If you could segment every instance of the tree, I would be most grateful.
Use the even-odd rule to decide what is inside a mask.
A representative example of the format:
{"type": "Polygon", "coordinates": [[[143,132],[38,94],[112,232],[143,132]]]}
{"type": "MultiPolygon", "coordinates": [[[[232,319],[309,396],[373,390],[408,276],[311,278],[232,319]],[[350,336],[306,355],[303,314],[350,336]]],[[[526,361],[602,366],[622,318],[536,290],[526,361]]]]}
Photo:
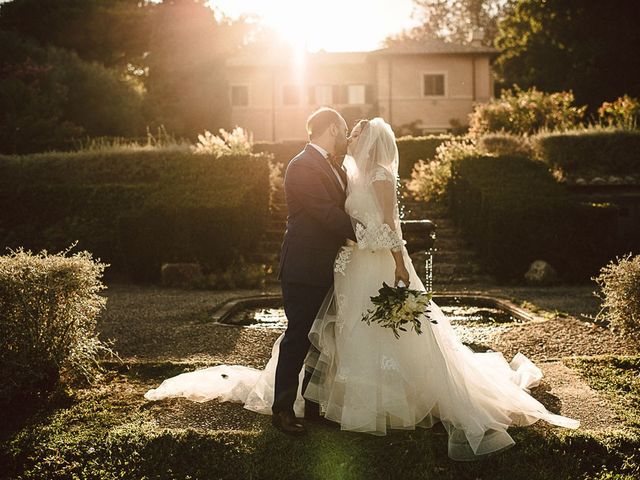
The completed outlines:
{"type": "Polygon", "coordinates": [[[35,39],[43,45],[51,45],[76,52],[82,60],[99,62],[107,67],[125,70],[130,66],[140,66],[148,47],[150,32],[150,15],[156,7],[153,3],[136,0],[14,0],[0,6],[0,28],[17,32],[24,37],[35,39]]]}
{"type": "Polygon", "coordinates": [[[0,153],[20,153],[35,152],[50,149],[70,149],[73,141],[83,134],[95,136],[129,136],[141,134],[144,126],[141,113],[141,96],[139,91],[126,79],[114,71],[96,63],[89,63],[82,60],[73,52],[49,46],[45,48],[30,40],[24,39],[14,32],[0,31],[0,153]]]}
{"type": "Polygon", "coordinates": [[[226,57],[243,43],[247,27],[244,22],[232,22],[225,18],[216,19],[216,12],[197,0],[168,0],[159,5],[153,16],[149,55],[145,60],[149,70],[146,82],[147,92],[146,102],[150,116],[156,124],[164,124],[170,132],[192,137],[206,129],[216,131],[220,128],[230,129],[230,103],[224,65],[226,57]]]}
{"type": "Polygon", "coordinates": [[[414,0],[414,16],[421,20],[421,24],[414,28],[387,39],[386,44],[388,45],[393,43],[424,38],[437,38],[463,44],[469,43],[470,36],[474,29],[481,28],[484,34],[482,43],[487,46],[492,46],[498,30],[497,23],[511,7],[513,0],[414,0]]]}
{"type": "Polygon", "coordinates": [[[605,3],[592,0],[519,0],[500,24],[496,44],[501,53],[496,62],[499,84],[507,87],[516,84],[523,88],[535,87],[546,92],[573,90],[577,104],[587,104],[592,113],[606,100],[612,100],[625,94],[640,96],[640,57],[637,51],[640,41],[640,3],[635,0],[614,0],[605,3]]]}

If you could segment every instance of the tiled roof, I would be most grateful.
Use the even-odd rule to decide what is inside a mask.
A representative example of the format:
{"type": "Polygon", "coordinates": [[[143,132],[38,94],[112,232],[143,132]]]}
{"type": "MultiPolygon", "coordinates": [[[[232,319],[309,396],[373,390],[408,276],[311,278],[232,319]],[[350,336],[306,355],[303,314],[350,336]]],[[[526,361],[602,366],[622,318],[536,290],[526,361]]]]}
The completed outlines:
{"type": "Polygon", "coordinates": [[[491,54],[499,52],[495,48],[484,46],[465,45],[436,39],[424,39],[426,40],[407,41],[382,49],[377,50],[372,54],[383,55],[425,54],[461,54],[480,53],[491,54]]]}
{"type": "MultiPolygon", "coordinates": [[[[443,54],[471,54],[475,53],[488,54],[494,54],[499,51],[491,47],[456,44],[435,39],[416,41],[407,41],[390,47],[368,52],[331,52],[321,51],[314,53],[306,53],[306,61],[318,64],[359,64],[364,63],[373,56],[388,55],[443,54]]],[[[254,48],[248,48],[227,59],[227,66],[274,66],[290,64],[295,53],[290,47],[283,46],[282,48],[274,48],[262,50],[254,48]]]]}
{"type": "MultiPolygon", "coordinates": [[[[232,66],[255,66],[278,65],[286,65],[291,63],[295,54],[290,51],[271,51],[267,52],[253,51],[247,51],[235,55],[227,60],[227,65],[232,66]]],[[[370,52],[329,52],[321,51],[314,53],[306,53],[305,57],[306,61],[318,64],[358,64],[365,63],[370,52]]]]}

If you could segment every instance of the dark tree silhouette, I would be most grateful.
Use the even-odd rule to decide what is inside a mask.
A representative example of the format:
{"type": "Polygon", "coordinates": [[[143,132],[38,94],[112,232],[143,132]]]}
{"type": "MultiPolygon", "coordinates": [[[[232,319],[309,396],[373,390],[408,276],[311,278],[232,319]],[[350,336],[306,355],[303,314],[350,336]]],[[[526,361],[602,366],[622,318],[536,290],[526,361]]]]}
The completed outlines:
{"type": "Polygon", "coordinates": [[[502,51],[496,63],[499,80],[502,86],[518,85],[523,88],[535,87],[549,92],[573,89],[577,105],[588,105],[592,113],[606,100],[612,100],[626,93],[636,97],[640,95],[640,56],[637,51],[640,44],[640,3],[636,0],[613,0],[606,2],[591,0],[519,0],[512,11],[508,13],[500,25],[500,31],[495,44],[502,51]]]}

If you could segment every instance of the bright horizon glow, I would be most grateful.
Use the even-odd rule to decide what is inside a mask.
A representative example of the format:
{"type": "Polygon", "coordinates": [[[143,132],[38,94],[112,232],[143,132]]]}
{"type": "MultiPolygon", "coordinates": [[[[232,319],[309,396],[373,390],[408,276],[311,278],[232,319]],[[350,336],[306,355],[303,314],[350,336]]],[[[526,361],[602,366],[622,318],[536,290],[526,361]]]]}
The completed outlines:
{"type": "MultiPolygon", "coordinates": [[[[314,52],[320,50],[332,52],[349,51],[368,51],[380,48],[382,42],[387,36],[398,33],[419,23],[411,17],[413,6],[412,0],[325,0],[321,2],[306,0],[208,0],[208,4],[235,20],[242,15],[251,15],[259,17],[261,22],[272,28],[284,39],[290,43],[298,50],[314,52]]],[[[0,0],[1,5],[9,0],[0,0]]],[[[157,3],[162,0],[150,0],[157,3]]]]}
{"type": "Polygon", "coordinates": [[[325,0],[321,2],[306,0],[211,0],[207,3],[234,19],[244,14],[258,16],[264,24],[272,28],[287,41],[299,49],[313,52],[318,50],[333,51],[368,51],[380,48],[380,44],[388,35],[398,33],[402,30],[416,25],[416,21],[411,18],[413,7],[412,0],[325,0]]]}

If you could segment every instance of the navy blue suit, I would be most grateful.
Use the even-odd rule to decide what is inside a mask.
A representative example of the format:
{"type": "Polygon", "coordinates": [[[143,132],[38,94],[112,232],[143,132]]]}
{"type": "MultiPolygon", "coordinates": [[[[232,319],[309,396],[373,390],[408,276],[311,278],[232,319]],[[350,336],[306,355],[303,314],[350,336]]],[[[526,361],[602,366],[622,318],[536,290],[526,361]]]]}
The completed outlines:
{"type": "MultiPolygon", "coordinates": [[[[278,277],[281,281],[285,311],[288,321],[288,326],[281,344],[276,372],[273,412],[292,411],[298,388],[298,377],[310,345],[308,334],[318,311],[333,283],[333,264],[338,251],[348,238],[355,240],[351,219],[344,211],[346,194],[330,165],[320,152],[310,144],[289,163],[285,175],[284,186],[288,212],[287,225],[282,248],[278,277]]],[[[346,176],[343,170],[338,170],[345,186],[346,176]]],[[[308,375],[303,386],[303,392],[308,380],[308,375]]]]}

